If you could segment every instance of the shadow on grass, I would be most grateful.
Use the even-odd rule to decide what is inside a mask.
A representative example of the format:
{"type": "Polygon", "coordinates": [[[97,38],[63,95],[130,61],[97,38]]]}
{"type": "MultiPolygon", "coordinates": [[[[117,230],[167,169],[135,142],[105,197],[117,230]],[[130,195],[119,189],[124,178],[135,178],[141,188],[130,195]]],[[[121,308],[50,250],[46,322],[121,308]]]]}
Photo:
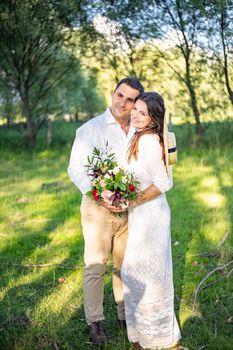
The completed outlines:
{"type": "MultiPolygon", "coordinates": [[[[56,200],[49,212],[49,219],[39,230],[23,227],[16,227],[17,237],[14,233],[13,239],[9,240],[9,244],[1,252],[1,286],[9,289],[8,290],[1,301],[0,324],[0,348],[5,350],[8,349],[42,349],[51,348],[53,339],[50,334],[51,323],[46,324],[46,320],[39,320],[39,326],[36,323],[33,316],[42,301],[55,293],[59,287],[57,278],[61,276],[67,280],[73,271],[68,269],[61,269],[55,266],[49,267],[44,269],[45,273],[37,277],[37,272],[36,268],[20,268],[16,266],[8,267],[3,264],[22,264],[29,259],[38,248],[42,249],[46,246],[52,243],[52,236],[54,231],[68,219],[76,215],[79,209],[80,201],[80,196],[76,193],[67,198],[63,205],[56,200]],[[25,280],[32,279],[32,281],[27,283],[22,283],[13,287],[10,286],[17,284],[19,279],[25,280]],[[68,206],[70,210],[65,210],[64,206],[68,206]]],[[[58,263],[65,266],[82,266],[82,255],[80,252],[82,248],[82,239],[77,237],[77,241],[65,244],[69,252],[68,256],[58,263]]],[[[26,204],[24,210],[28,210],[26,204]]],[[[35,263],[45,263],[40,261],[35,263]]]]}
{"type": "MultiPolygon", "coordinates": [[[[5,249],[1,250],[1,263],[10,263],[13,259],[15,263],[19,264],[32,255],[35,250],[39,247],[40,248],[50,243],[52,239],[51,234],[60,226],[65,223],[65,221],[77,214],[80,204],[81,196],[75,193],[69,196],[70,197],[66,196],[66,200],[64,204],[59,203],[60,199],[54,203],[52,208],[49,209],[49,213],[46,215],[49,216],[48,220],[40,229],[36,230],[29,227],[22,226],[14,228],[14,234],[5,249]],[[69,210],[66,210],[65,206],[69,206],[69,210]],[[17,233],[17,236],[14,235],[17,233]]],[[[27,205],[24,206],[24,211],[27,211],[27,205]]]]}
{"type": "MultiPolygon", "coordinates": [[[[68,299],[60,312],[54,314],[45,308],[45,314],[40,320],[40,316],[37,320],[37,313],[40,312],[40,304],[51,296],[51,298],[61,298],[60,294],[63,284],[58,284],[58,277],[62,276],[67,282],[70,275],[74,273],[74,270],[67,269],[63,268],[62,271],[59,267],[55,267],[45,268],[45,272],[41,274],[39,270],[40,276],[27,283],[23,283],[12,288],[9,288],[1,302],[0,331],[0,349],[4,350],[11,349],[53,349],[59,342],[64,332],[68,338],[71,331],[68,327],[62,326],[60,335],[54,327],[56,325],[59,330],[59,325],[63,318],[67,313],[66,307],[68,307],[71,301],[80,294],[79,287],[68,299]]],[[[70,247],[69,256],[60,263],[60,265],[69,266],[71,265],[78,266],[82,269],[82,255],[77,253],[81,241],[76,241],[78,242],[70,247]]],[[[12,279],[12,275],[16,278],[23,278],[29,274],[37,273],[37,268],[30,268],[25,271],[23,268],[8,269],[6,273],[6,278],[12,279]]],[[[77,332],[77,324],[74,320],[82,314],[82,309],[80,306],[81,314],[76,312],[72,317],[70,322],[74,322],[74,331],[77,332]]],[[[69,308],[68,313],[72,313],[69,308]]],[[[84,315],[80,318],[84,320],[84,315]]]]}
{"type": "MultiPolygon", "coordinates": [[[[67,322],[63,323],[60,327],[58,325],[55,331],[57,336],[56,337],[59,349],[67,349],[71,350],[76,349],[80,350],[93,349],[103,349],[102,347],[95,346],[90,342],[87,324],[86,324],[84,311],[83,298],[81,303],[79,303],[67,322]]],[[[112,266],[107,264],[106,268],[105,279],[108,279],[105,282],[104,311],[105,319],[103,323],[106,330],[109,338],[109,342],[104,348],[104,349],[109,350],[126,350],[130,348],[130,345],[127,339],[126,331],[120,327],[117,321],[117,307],[115,303],[112,288],[112,283],[111,279],[112,271],[112,266]]],[[[82,289],[79,290],[82,296],[82,289]]]]}
{"type": "MultiPolygon", "coordinates": [[[[54,319],[53,314],[45,309],[45,314],[43,320],[35,320],[36,314],[36,309],[40,308],[40,303],[51,295],[55,297],[55,295],[59,296],[60,285],[56,279],[61,276],[61,271],[59,267],[54,267],[52,268],[46,269],[46,271],[42,276],[37,278],[32,282],[24,283],[9,289],[5,295],[1,302],[2,309],[1,316],[0,349],[45,349],[50,346],[54,346],[57,341],[57,339],[53,337],[53,331],[54,326],[51,321],[60,317],[59,312],[54,319]]],[[[67,280],[72,271],[64,269],[62,271],[62,276],[67,280]]],[[[80,257],[77,260],[77,265],[80,264],[80,257]]],[[[66,264],[65,260],[62,264],[66,264]]]]}
{"type": "MultiPolygon", "coordinates": [[[[173,240],[179,242],[178,246],[173,246],[173,255],[174,277],[176,298],[175,302],[177,313],[179,313],[182,307],[180,303],[185,301],[188,309],[192,308],[194,295],[188,296],[187,289],[195,291],[198,284],[207,273],[215,268],[215,267],[224,263],[220,253],[215,256],[210,254],[219,249],[212,241],[205,238],[204,225],[211,225],[216,209],[210,208],[196,198],[200,189],[198,184],[205,175],[214,175],[219,177],[222,169],[219,169],[219,175],[216,172],[218,168],[214,153],[211,157],[196,154],[193,158],[197,164],[204,162],[209,168],[209,172],[200,174],[195,179],[190,176],[186,177],[188,182],[184,183],[183,175],[179,172],[175,184],[174,193],[169,194],[172,211],[172,224],[173,240]],[[204,252],[207,253],[206,257],[200,255],[204,252]],[[191,257],[189,254],[189,249],[193,253],[191,257]]],[[[181,330],[183,338],[180,342],[190,349],[195,350],[201,348],[214,350],[222,348],[229,350],[232,348],[231,339],[232,325],[227,320],[233,312],[232,301],[232,296],[233,288],[223,271],[222,276],[222,280],[217,284],[199,292],[197,308],[198,314],[187,318],[183,324],[181,330]]],[[[232,211],[230,200],[232,201],[232,194],[221,185],[221,180],[219,190],[228,202],[226,206],[230,212],[228,216],[232,218],[232,211]]],[[[215,283],[219,277],[219,273],[207,282],[215,283]]],[[[219,239],[224,233],[219,232],[219,239]]],[[[227,162],[230,162],[230,158],[227,158],[227,162]]],[[[188,175],[191,169],[187,170],[188,175]]]]}
{"type": "MultiPolygon", "coordinates": [[[[10,280],[19,278],[29,273],[15,268],[5,268],[1,281],[2,286],[8,286],[9,290],[5,293],[1,302],[0,331],[0,348],[5,350],[20,349],[53,349],[56,345],[65,350],[90,349],[94,348],[89,342],[84,316],[81,287],[71,294],[69,298],[65,303],[62,311],[54,312],[49,311],[42,320],[33,320],[33,315],[44,299],[57,291],[57,277],[60,277],[61,272],[60,268],[52,267],[33,281],[10,288],[10,280]],[[76,299],[74,311],[70,311],[70,303],[76,299]]],[[[177,297],[175,301],[177,314],[182,307],[180,301],[186,297],[184,293],[186,283],[194,291],[197,285],[204,276],[219,263],[219,259],[212,260],[200,259],[197,268],[186,261],[189,249],[194,255],[204,251],[209,252],[217,247],[203,236],[203,223],[208,224],[211,220],[209,213],[214,211],[198,201],[196,197],[199,182],[205,174],[201,173],[195,179],[191,177],[185,180],[178,171],[174,190],[168,195],[172,213],[172,233],[173,239],[179,241],[178,245],[173,247],[173,256],[175,291],[177,297]]],[[[226,319],[233,314],[229,292],[232,287],[229,280],[224,283],[215,287],[209,292],[200,293],[198,300],[199,315],[187,318],[182,326],[183,344],[194,350],[202,346],[212,350],[221,349],[230,350],[232,325],[226,319]]],[[[1,252],[2,261],[13,260],[20,264],[37,249],[38,245],[43,247],[51,242],[51,235],[58,226],[63,224],[69,218],[77,214],[79,201],[76,193],[65,199],[64,206],[56,202],[50,213],[51,221],[47,223],[41,228],[32,232],[27,228],[22,236],[18,228],[19,237],[1,252]],[[71,208],[68,212],[64,209],[67,205],[71,208]]],[[[121,350],[129,348],[129,344],[125,339],[125,335],[120,333],[119,328],[115,326],[116,312],[111,283],[109,276],[105,289],[105,304],[106,326],[113,340],[107,347],[108,350],[121,350]]],[[[61,264],[82,264],[82,241],[77,239],[75,243],[70,244],[68,257],[61,264]]],[[[227,198],[230,215],[232,219],[231,203],[232,195],[221,180],[221,163],[218,164],[216,175],[219,179],[221,193],[227,198]]],[[[214,169],[216,163],[214,157],[205,163],[214,169]]],[[[68,270],[62,270],[63,277],[67,279],[72,272],[68,270]]],[[[46,180],[52,174],[52,169],[46,174],[46,168],[43,174],[46,180]]],[[[58,166],[55,178],[62,172],[58,166]]],[[[194,299],[184,300],[191,304],[194,299]]],[[[194,157],[198,162],[198,154],[194,157]]],[[[27,211],[27,203],[23,209],[27,211]]],[[[28,179],[32,176],[28,174],[28,179]]]]}

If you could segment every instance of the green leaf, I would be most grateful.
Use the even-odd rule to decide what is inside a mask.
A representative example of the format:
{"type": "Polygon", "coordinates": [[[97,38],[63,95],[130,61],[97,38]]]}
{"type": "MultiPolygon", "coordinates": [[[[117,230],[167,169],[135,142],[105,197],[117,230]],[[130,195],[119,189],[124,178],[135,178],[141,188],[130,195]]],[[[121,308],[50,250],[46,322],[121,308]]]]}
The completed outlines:
{"type": "Polygon", "coordinates": [[[122,172],[120,172],[116,174],[115,177],[116,182],[121,182],[122,176],[122,172]]]}
{"type": "Polygon", "coordinates": [[[126,185],[124,183],[120,183],[119,186],[119,187],[122,191],[126,191],[126,185]]]}
{"type": "Polygon", "coordinates": [[[92,193],[90,192],[92,191],[90,191],[86,193],[87,196],[92,199],[93,197],[92,193]]]}

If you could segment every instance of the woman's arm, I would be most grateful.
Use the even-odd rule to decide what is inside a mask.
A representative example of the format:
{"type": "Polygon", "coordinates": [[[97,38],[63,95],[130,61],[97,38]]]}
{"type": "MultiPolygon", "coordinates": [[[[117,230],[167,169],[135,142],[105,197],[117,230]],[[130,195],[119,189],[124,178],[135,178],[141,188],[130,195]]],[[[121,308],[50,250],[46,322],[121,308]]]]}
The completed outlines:
{"type": "Polygon", "coordinates": [[[130,206],[133,207],[141,204],[145,202],[153,199],[157,197],[162,193],[156,186],[152,184],[144,190],[140,192],[136,200],[132,201],[130,201],[130,206]]]}
{"type": "Polygon", "coordinates": [[[129,205],[135,206],[147,201],[151,200],[157,197],[161,194],[168,191],[172,186],[167,173],[166,170],[162,155],[162,149],[159,143],[159,138],[154,135],[143,135],[139,141],[139,155],[141,158],[148,175],[148,181],[152,183],[147,188],[140,192],[138,198],[129,205]]]}

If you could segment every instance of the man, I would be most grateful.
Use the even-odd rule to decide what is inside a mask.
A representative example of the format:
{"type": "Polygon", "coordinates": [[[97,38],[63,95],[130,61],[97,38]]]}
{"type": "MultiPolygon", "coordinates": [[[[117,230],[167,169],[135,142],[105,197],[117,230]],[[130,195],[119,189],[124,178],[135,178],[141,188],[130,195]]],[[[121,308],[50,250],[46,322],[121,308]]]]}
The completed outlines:
{"type": "Polygon", "coordinates": [[[141,84],[136,80],[132,78],[124,78],[117,85],[112,97],[111,106],[102,114],[92,119],[86,123],[77,130],[76,135],[71,154],[68,172],[71,179],[83,194],[81,206],[81,219],[83,234],[85,242],[84,257],[85,266],[84,273],[83,289],[84,295],[84,308],[86,320],[89,327],[90,338],[93,343],[99,345],[106,344],[108,339],[104,328],[101,322],[104,318],[103,310],[104,278],[105,266],[110,253],[112,253],[113,265],[113,287],[114,297],[117,304],[118,318],[123,325],[125,318],[122,285],[120,274],[120,269],[122,264],[127,238],[127,216],[121,217],[112,215],[111,211],[120,211],[120,209],[105,203],[98,205],[84,194],[89,191],[91,182],[90,178],[87,174],[87,156],[92,154],[93,147],[104,148],[107,141],[109,149],[115,153],[119,165],[123,164],[126,154],[129,141],[135,132],[130,126],[130,113],[134,105],[136,99],[144,90],[141,84]]]}

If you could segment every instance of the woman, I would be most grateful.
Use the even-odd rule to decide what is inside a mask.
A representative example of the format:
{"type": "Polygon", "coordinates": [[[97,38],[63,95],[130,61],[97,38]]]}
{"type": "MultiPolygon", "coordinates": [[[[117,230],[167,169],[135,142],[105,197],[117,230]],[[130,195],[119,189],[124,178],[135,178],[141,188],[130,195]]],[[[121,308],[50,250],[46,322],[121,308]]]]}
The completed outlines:
{"type": "Polygon", "coordinates": [[[124,286],[124,297],[127,329],[129,340],[143,348],[158,349],[174,347],[181,336],[174,312],[173,300],[174,296],[172,274],[172,263],[170,229],[170,211],[165,194],[172,186],[166,171],[163,132],[165,109],[163,99],[158,93],[150,92],[143,94],[136,102],[131,114],[131,124],[137,130],[131,142],[128,153],[128,169],[134,172],[141,184],[141,192],[137,200],[129,205],[129,235],[121,273],[124,286]]]}

